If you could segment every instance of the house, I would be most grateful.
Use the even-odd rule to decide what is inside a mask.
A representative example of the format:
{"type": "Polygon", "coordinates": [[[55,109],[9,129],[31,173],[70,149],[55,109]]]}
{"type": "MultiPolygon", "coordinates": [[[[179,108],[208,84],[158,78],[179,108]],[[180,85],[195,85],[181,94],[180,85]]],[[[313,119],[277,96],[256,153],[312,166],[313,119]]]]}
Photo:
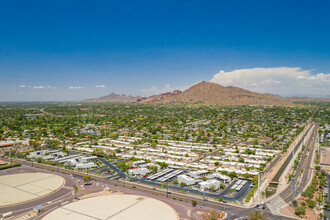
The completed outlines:
{"type": "Polygon", "coordinates": [[[218,173],[212,173],[214,174],[210,174],[206,176],[208,180],[209,179],[213,179],[218,180],[226,184],[231,182],[231,178],[225,175],[218,173]]]}
{"type": "Polygon", "coordinates": [[[179,184],[183,183],[187,185],[188,186],[194,185],[198,183],[199,181],[200,180],[196,180],[193,178],[184,174],[182,175],[180,175],[177,177],[178,181],[179,184]]]}
{"type": "Polygon", "coordinates": [[[146,163],[146,164],[139,165],[139,167],[144,168],[149,168],[151,166],[156,166],[158,171],[159,170],[161,169],[161,166],[157,164],[150,163],[146,163]]]}
{"type": "Polygon", "coordinates": [[[53,159],[58,158],[65,157],[67,154],[61,151],[57,150],[45,149],[47,150],[41,150],[32,152],[28,155],[27,156],[28,159],[33,159],[41,157],[42,158],[45,160],[55,160],[53,159]]]}
{"type": "Polygon", "coordinates": [[[139,167],[144,165],[148,163],[145,162],[147,161],[141,160],[137,161],[134,161],[132,165],[132,167],[139,167]]]}
{"type": "Polygon", "coordinates": [[[213,179],[211,180],[209,180],[201,182],[198,183],[203,191],[207,189],[209,190],[212,189],[213,185],[215,188],[213,189],[218,189],[220,186],[220,181],[213,179]]]}
{"type": "Polygon", "coordinates": [[[128,174],[132,176],[144,176],[151,172],[149,169],[145,168],[137,168],[135,169],[130,169],[128,170],[128,174]]]}
{"type": "Polygon", "coordinates": [[[41,158],[46,161],[54,160],[56,158],[52,155],[46,155],[41,158]]]}
{"type": "Polygon", "coordinates": [[[3,166],[7,164],[8,163],[4,161],[0,161],[0,166],[3,166]]]}
{"type": "Polygon", "coordinates": [[[97,165],[95,163],[91,162],[89,163],[77,163],[75,166],[76,168],[81,169],[91,169],[89,168],[97,167],[97,165]]]}
{"type": "Polygon", "coordinates": [[[195,179],[199,179],[208,174],[209,174],[209,171],[205,170],[200,170],[196,171],[193,171],[188,173],[187,175],[195,179]]]}
{"type": "Polygon", "coordinates": [[[0,144],[0,148],[3,147],[10,147],[14,145],[15,143],[16,142],[8,141],[1,141],[0,144]]]}

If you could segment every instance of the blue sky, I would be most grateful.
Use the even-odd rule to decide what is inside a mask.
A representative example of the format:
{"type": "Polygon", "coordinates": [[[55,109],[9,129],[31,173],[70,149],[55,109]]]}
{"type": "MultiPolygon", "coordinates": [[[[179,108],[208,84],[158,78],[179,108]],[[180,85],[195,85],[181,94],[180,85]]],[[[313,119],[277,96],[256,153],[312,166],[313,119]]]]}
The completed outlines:
{"type": "Polygon", "coordinates": [[[232,85],[260,92],[270,92],[282,95],[309,94],[323,96],[330,94],[330,24],[329,1],[266,1],[191,1],[42,1],[8,1],[0,1],[0,101],[32,101],[77,100],[104,95],[112,92],[146,96],[175,89],[184,89],[197,82],[203,80],[215,82],[225,86],[232,85]]]}

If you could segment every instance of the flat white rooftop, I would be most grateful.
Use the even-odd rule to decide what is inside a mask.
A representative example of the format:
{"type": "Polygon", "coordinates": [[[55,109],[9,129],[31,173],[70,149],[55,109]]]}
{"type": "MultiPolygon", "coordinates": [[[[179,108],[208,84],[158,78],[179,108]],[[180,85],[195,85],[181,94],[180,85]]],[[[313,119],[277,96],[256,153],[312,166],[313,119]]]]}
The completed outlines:
{"type": "Polygon", "coordinates": [[[43,220],[56,220],[60,219],[81,220],[97,219],[126,220],[178,220],[179,216],[174,209],[165,203],[158,200],[146,197],[134,195],[109,195],[97,197],[89,198],[68,204],[53,211],[44,217],[43,220]]]}
{"type": "Polygon", "coordinates": [[[0,176],[0,206],[6,206],[33,200],[51,193],[63,186],[65,180],[61,177],[57,175],[45,173],[23,173],[21,174],[16,174],[0,176]]]}

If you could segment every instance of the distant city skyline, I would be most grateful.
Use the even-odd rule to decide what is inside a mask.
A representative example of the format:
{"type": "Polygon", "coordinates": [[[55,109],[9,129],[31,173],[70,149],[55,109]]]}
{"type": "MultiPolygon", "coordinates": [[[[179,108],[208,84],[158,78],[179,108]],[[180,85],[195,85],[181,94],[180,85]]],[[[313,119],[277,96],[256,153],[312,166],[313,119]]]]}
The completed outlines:
{"type": "Polygon", "coordinates": [[[156,1],[129,1],[125,3],[116,1],[53,1],[0,1],[0,101],[71,101],[103,96],[113,92],[120,94],[148,96],[178,89],[183,90],[196,83],[203,80],[217,83],[223,86],[235,86],[258,92],[278,94],[283,96],[308,95],[323,97],[330,95],[330,28],[329,2],[324,0],[316,3],[311,1],[156,1]]]}

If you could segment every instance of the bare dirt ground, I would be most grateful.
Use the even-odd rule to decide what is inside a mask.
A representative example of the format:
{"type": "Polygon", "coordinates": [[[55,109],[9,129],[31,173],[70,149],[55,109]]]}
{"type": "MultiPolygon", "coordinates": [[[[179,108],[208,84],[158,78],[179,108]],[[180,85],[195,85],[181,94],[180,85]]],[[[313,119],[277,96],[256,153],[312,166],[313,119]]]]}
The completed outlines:
{"type": "Polygon", "coordinates": [[[323,165],[330,165],[330,147],[321,147],[320,150],[320,163],[323,165]]]}
{"type": "Polygon", "coordinates": [[[306,208],[306,215],[304,216],[298,217],[300,216],[295,215],[295,208],[290,205],[289,205],[285,207],[279,212],[283,215],[291,217],[304,219],[309,220],[314,220],[318,219],[318,216],[315,214],[316,213],[308,208],[306,208]]]}

